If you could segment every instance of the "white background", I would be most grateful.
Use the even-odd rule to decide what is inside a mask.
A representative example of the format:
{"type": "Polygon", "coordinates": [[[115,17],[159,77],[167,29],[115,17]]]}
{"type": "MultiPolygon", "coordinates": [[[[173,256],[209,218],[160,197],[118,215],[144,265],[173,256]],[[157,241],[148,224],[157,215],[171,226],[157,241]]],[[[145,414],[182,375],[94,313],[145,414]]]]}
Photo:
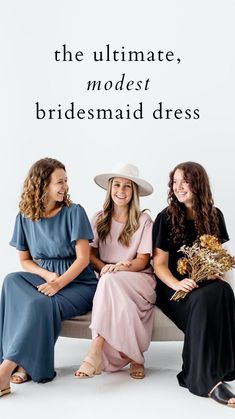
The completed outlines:
{"type": "MultiPolygon", "coordinates": [[[[176,164],[188,160],[199,162],[205,167],[209,174],[216,205],[223,211],[231,239],[230,247],[235,255],[235,227],[233,212],[235,167],[234,156],[234,18],[235,12],[234,1],[202,0],[193,1],[185,0],[106,1],[54,0],[2,0],[1,4],[0,25],[0,73],[0,122],[1,214],[0,237],[0,283],[6,273],[19,268],[17,252],[8,245],[11,236],[23,181],[31,164],[40,158],[48,156],[60,159],[67,166],[72,200],[82,204],[90,216],[101,207],[105,193],[94,184],[93,178],[96,174],[108,171],[119,161],[130,162],[139,166],[141,176],[153,184],[155,191],[153,195],[142,200],[142,207],[151,209],[152,219],[166,204],[168,174],[176,164]],[[141,100],[144,104],[144,120],[35,120],[35,101],[50,109],[60,104],[66,108],[73,100],[78,108],[125,107],[128,102],[134,108],[141,100]],[[116,49],[152,51],[171,50],[181,59],[181,64],[156,62],[132,63],[93,63],[91,53],[95,50],[103,50],[107,44],[116,49]],[[129,80],[151,79],[150,88],[147,92],[86,92],[86,81],[96,79],[117,81],[124,72],[129,80]],[[200,108],[200,120],[153,120],[151,112],[161,100],[166,108],[200,108]],[[84,52],[84,62],[55,63],[53,53],[64,44],[71,50],[84,52]]],[[[78,415],[82,410],[86,417],[120,415],[124,404],[131,416],[142,417],[164,413],[165,417],[197,417],[206,408],[213,413],[213,417],[230,416],[235,412],[211,402],[191,395],[177,386],[175,376],[180,367],[180,349],[172,372],[168,349],[166,364],[161,360],[161,344],[151,344],[151,350],[147,354],[147,366],[153,369],[143,384],[128,382],[130,392],[125,399],[126,378],[120,372],[120,400],[116,385],[119,375],[103,379],[101,387],[95,380],[93,386],[101,390],[102,397],[89,405],[86,396],[92,401],[90,382],[74,384],[70,379],[85,350],[79,350],[81,344],[73,342],[75,354],[72,362],[70,345],[60,341],[57,347],[60,357],[65,356],[69,371],[64,377],[45,388],[28,383],[14,390],[14,394],[1,402],[9,417],[30,417],[41,409],[51,411],[57,406],[56,417],[63,417],[67,412],[78,415]],[[110,392],[117,397],[110,411],[109,402],[110,392]],[[143,393],[133,393],[133,386],[142,385],[143,393]],[[18,398],[20,391],[25,394],[25,398],[18,398]],[[100,409],[93,412],[94,403],[100,409]],[[28,390],[32,401],[29,405],[28,390]],[[169,376],[169,385],[164,381],[169,376]]],[[[57,361],[57,367],[64,364],[57,361]]]]}
{"type": "Polygon", "coordinates": [[[47,156],[57,158],[65,163],[69,178],[71,196],[74,202],[81,202],[90,217],[102,204],[105,194],[92,182],[95,174],[109,171],[118,161],[131,162],[139,167],[141,176],[153,183],[155,191],[151,197],[142,199],[142,207],[149,207],[153,219],[166,204],[167,185],[169,171],[179,162],[191,160],[201,163],[208,171],[216,204],[224,213],[231,239],[231,248],[235,254],[235,227],[233,219],[234,143],[234,1],[228,1],[145,1],[49,1],[8,1],[2,2],[1,19],[1,167],[1,233],[0,237],[1,265],[1,279],[6,272],[19,268],[16,251],[8,247],[23,181],[31,164],[38,159],[47,156]],[[133,109],[142,100],[144,107],[144,120],[118,120],[35,120],[35,104],[37,100],[45,108],[53,108],[60,104],[66,109],[72,100],[78,108],[125,108],[128,102],[133,109]],[[107,43],[114,49],[153,51],[173,51],[181,60],[181,64],[162,62],[92,62],[92,51],[104,50],[107,43]],[[86,92],[87,80],[119,80],[123,72],[128,79],[139,80],[150,78],[150,90],[137,92],[129,91],[118,92],[112,91],[86,92]],[[166,108],[200,108],[200,120],[154,120],[151,114],[161,100],[166,108]],[[84,51],[83,62],[54,62],[54,51],[61,48],[64,43],[72,51],[84,51]]]}

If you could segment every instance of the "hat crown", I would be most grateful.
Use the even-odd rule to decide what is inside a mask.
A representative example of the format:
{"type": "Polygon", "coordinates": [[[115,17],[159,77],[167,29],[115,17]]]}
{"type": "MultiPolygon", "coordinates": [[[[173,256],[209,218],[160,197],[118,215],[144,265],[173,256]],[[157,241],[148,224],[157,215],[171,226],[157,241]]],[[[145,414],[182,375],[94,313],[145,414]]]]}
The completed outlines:
{"type": "Polygon", "coordinates": [[[117,167],[113,170],[114,173],[118,173],[124,177],[134,177],[138,178],[139,176],[139,171],[137,167],[131,164],[123,164],[117,167]]]}
{"type": "Polygon", "coordinates": [[[122,178],[131,180],[133,182],[138,185],[138,192],[140,196],[145,196],[149,195],[153,192],[153,188],[151,184],[144,180],[139,177],[139,171],[137,167],[131,164],[127,163],[119,163],[119,165],[114,168],[112,172],[96,175],[94,179],[97,184],[104,189],[108,190],[108,186],[110,179],[115,178],[122,178]]]}

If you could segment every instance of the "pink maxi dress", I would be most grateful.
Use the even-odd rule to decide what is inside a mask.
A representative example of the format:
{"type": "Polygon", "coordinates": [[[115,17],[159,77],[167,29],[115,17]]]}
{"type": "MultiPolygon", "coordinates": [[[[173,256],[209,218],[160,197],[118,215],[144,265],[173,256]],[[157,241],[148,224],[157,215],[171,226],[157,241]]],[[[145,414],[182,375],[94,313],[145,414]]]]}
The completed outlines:
{"type": "MultiPolygon", "coordinates": [[[[132,360],[140,364],[144,364],[144,358],[143,353],[148,349],[151,339],[154,317],[154,305],[156,298],[156,282],[151,265],[148,268],[140,272],[119,271],[115,273],[106,273],[100,277],[93,302],[92,319],[90,327],[92,330],[92,337],[102,336],[105,340],[102,358],[102,370],[111,372],[120,370],[132,360]]],[[[123,224],[112,219],[110,234],[106,239],[106,243],[100,243],[95,226],[97,218],[101,212],[97,212],[91,220],[94,236],[94,240],[91,246],[99,249],[99,258],[107,263],[116,263],[122,261],[131,260],[135,258],[137,253],[152,255],[152,221],[148,214],[142,213],[139,220],[140,225],[138,229],[132,237],[128,247],[122,245],[118,240],[118,238],[123,228],[123,224]]]]}

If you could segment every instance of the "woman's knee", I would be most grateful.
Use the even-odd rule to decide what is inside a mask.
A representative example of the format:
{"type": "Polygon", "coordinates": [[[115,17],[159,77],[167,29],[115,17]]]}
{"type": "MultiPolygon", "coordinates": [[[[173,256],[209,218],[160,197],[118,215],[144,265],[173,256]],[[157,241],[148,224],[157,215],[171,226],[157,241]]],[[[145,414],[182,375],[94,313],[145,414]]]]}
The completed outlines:
{"type": "Polygon", "coordinates": [[[102,275],[99,280],[98,285],[96,292],[97,295],[99,292],[106,293],[117,286],[117,278],[114,276],[117,274],[113,273],[106,273],[102,275]]]}
{"type": "Polygon", "coordinates": [[[10,286],[12,283],[18,281],[20,278],[20,276],[18,272],[11,272],[13,273],[8,273],[5,277],[3,282],[3,286],[6,287],[10,286]]]}

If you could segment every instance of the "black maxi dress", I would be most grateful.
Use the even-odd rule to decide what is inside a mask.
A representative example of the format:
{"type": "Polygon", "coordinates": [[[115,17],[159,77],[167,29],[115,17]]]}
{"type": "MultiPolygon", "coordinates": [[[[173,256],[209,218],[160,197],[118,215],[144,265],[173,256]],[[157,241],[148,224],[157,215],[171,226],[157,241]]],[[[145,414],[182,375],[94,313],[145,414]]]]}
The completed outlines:
{"type": "MultiPolygon", "coordinates": [[[[229,284],[222,280],[208,280],[201,283],[198,288],[190,292],[184,299],[177,302],[169,300],[175,291],[158,279],[157,286],[157,305],[185,334],[184,344],[182,356],[183,360],[182,370],[177,376],[179,384],[194,394],[206,397],[211,389],[220,381],[229,381],[235,379],[235,302],[233,290],[229,284]]],[[[156,218],[153,229],[153,246],[169,253],[169,269],[177,279],[181,280],[188,275],[181,276],[177,271],[177,260],[184,255],[177,250],[184,244],[191,246],[196,239],[197,234],[193,220],[186,220],[187,239],[186,243],[180,242],[174,244],[170,238],[171,225],[167,219],[167,207],[156,218]]],[[[222,243],[229,240],[222,212],[217,208],[219,224],[220,239],[222,243]]]]}

